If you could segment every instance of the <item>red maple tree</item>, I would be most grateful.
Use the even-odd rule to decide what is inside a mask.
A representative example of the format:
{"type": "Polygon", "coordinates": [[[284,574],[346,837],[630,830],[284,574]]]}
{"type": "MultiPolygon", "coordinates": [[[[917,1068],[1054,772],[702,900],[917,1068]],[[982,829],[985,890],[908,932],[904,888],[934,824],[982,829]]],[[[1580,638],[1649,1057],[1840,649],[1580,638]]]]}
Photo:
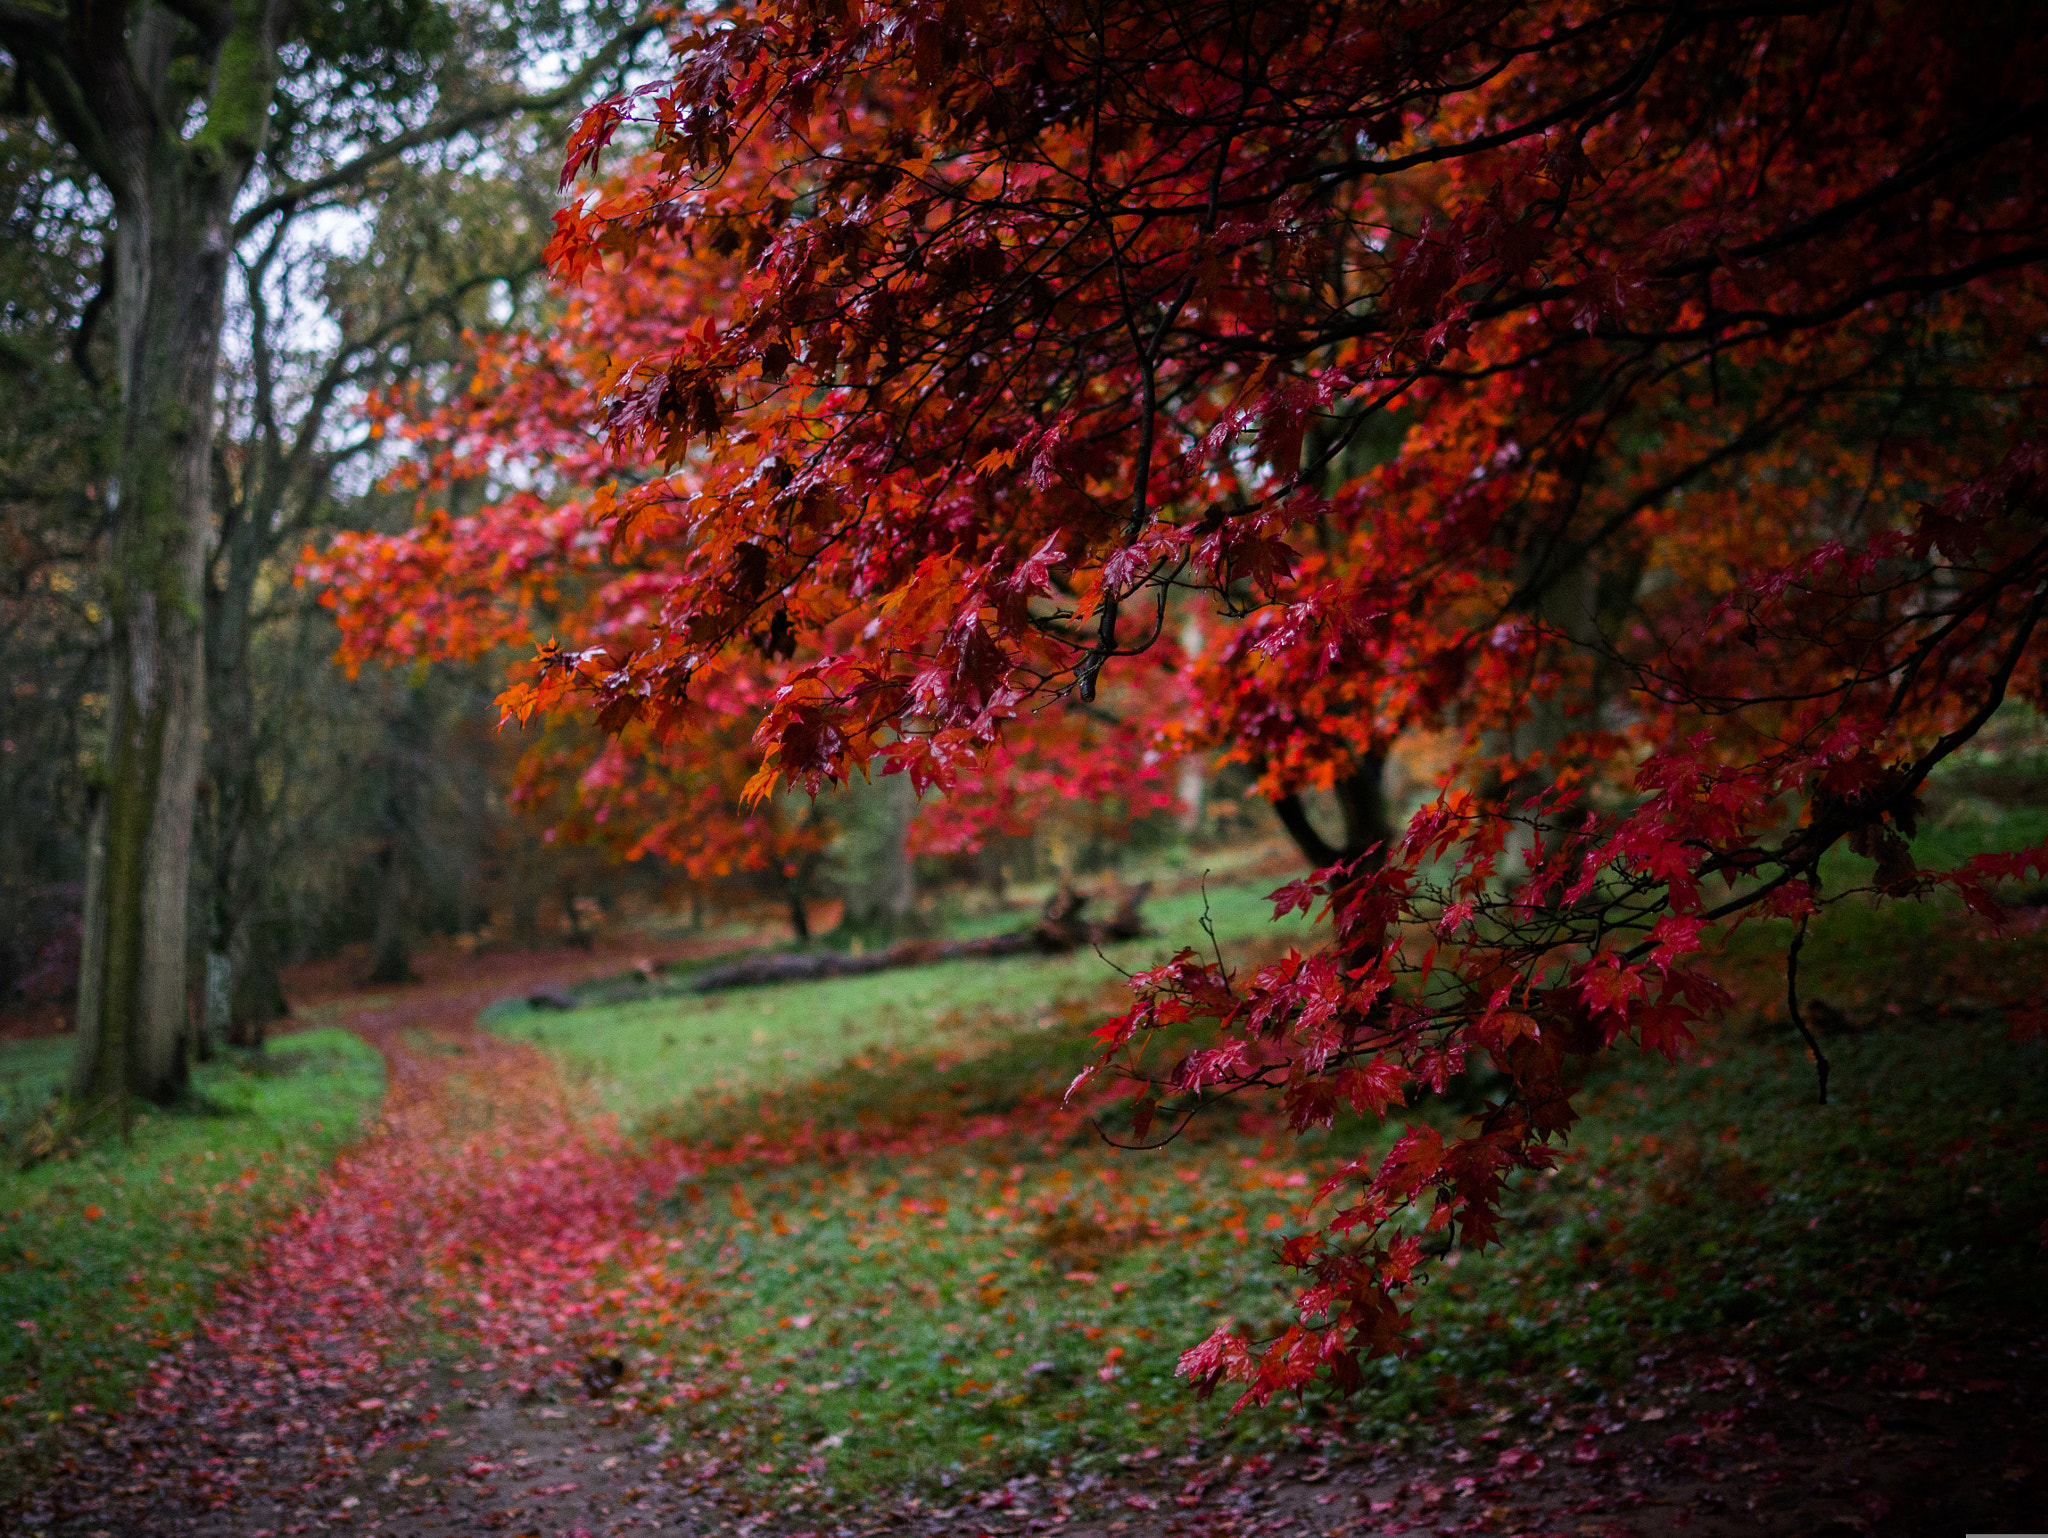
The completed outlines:
{"type": "MultiPolygon", "coordinates": [[[[687,578],[687,527],[655,510],[626,541],[614,526],[624,485],[646,480],[646,463],[592,421],[591,402],[619,358],[675,344],[730,284],[729,263],[677,240],[631,264],[586,267],[562,285],[562,308],[545,328],[474,337],[475,370],[438,398],[419,386],[369,402],[373,421],[408,450],[390,479],[421,494],[421,518],[403,534],[347,533],[304,557],[300,575],[341,618],[343,664],[536,656],[515,678],[571,665],[588,673],[642,649],[663,624],[666,595],[687,578]]],[[[557,838],[602,847],[619,860],[662,859],[698,888],[762,888],[787,900],[797,934],[809,936],[805,899],[837,827],[828,810],[764,793],[751,732],[778,687],[811,655],[857,639],[851,611],[804,635],[779,606],[699,671],[685,711],[650,712],[617,702],[592,717],[556,690],[537,709],[542,722],[513,771],[510,793],[557,838]]],[[[1089,713],[1063,713],[951,767],[945,795],[928,798],[910,832],[913,853],[969,853],[995,834],[1020,835],[1074,807],[1113,803],[1135,818],[1167,807],[1174,745],[1157,740],[1175,680],[1154,670],[1152,709],[1133,709],[1139,691],[1127,680],[1089,713]]],[[[660,480],[658,496],[672,503],[694,494],[702,467],[683,464],[660,480]]],[[[522,717],[535,717],[535,691],[519,691],[522,717]]]]}
{"type": "MultiPolygon", "coordinates": [[[[1689,962],[1711,925],[1816,912],[1824,856],[1842,844],[1869,862],[1863,887],[1899,897],[1945,886],[1995,915],[1994,879],[2048,866],[2044,850],[1930,873],[1906,845],[1924,779],[2014,694],[2047,704],[2037,627],[2048,600],[2048,447],[2038,438],[2045,272],[2043,37],[2027,8],[1870,0],[1612,7],[1474,0],[1115,0],[1085,8],[904,0],[746,0],[682,28],[672,78],[588,113],[569,145],[574,178],[629,124],[647,146],[617,180],[577,190],[550,251],[565,284],[688,268],[647,325],[591,326],[606,355],[538,413],[618,481],[569,513],[544,581],[595,547],[635,562],[642,607],[544,653],[506,702],[516,713],[590,706],[613,731],[682,732],[739,676],[762,677],[751,799],[879,768],[945,787],[992,754],[1035,751],[1128,687],[1116,729],[1243,758],[1322,870],[1276,895],[1328,915],[1329,943],[1244,977],[1189,952],[1137,980],[1136,1007],[1101,1030],[1102,1063],[1133,1077],[1140,1136],[1240,1089],[1277,1091],[1303,1129],[1348,1111],[1377,1118],[1484,1061],[1502,1088],[1458,1136],[1419,1126],[1329,1181],[1330,1219],[1284,1249],[1304,1277],[1296,1323],[1271,1343],[1221,1332],[1183,1358],[1184,1373],[1261,1399],[1394,1347],[1426,1231],[1490,1243],[1504,1183],[1568,1132],[1579,1065],[1626,1040],[1674,1053],[1719,995],[1689,962]],[[1379,784],[1388,749],[1425,730],[1453,745],[1440,793],[1396,830],[1379,784]],[[1315,834],[1292,797],[1317,783],[1338,790],[1348,828],[1340,847],[1315,834]],[[1172,617],[1193,602],[1222,617],[1217,645],[1182,656],[1172,617]]],[[[358,644],[413,645],[443,624],[407,563],[439,540],[432,571],[505,557],[480,531],[447,522],[353,558],[342,614],[358,644]]]]}

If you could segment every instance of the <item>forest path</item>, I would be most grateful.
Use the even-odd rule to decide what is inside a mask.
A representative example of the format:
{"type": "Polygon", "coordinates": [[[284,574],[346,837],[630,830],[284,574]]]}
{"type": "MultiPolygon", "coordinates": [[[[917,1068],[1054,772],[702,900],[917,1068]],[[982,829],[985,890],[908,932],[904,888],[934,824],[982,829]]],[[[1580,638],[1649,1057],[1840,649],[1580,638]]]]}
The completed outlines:
{"type": "Polygon", "coordinates": [[[280,1226],[249,1273],[224,1287],[199,1335],[160,1361],[129,1414],[82,1454],[31,1520],[37,1533],[249,1537],[313,1531],[590,1534],[677,1529],[678,1502],[659,1497],[659,1456],[642,1451],[652,1427],[608,1405],[609,1375],[543,1352],[571,1349],[540,1318],[524,1333],[526,1378],[483,1346],[461,1350],[468,1319],[450,1311],[449,1247],[460,1240],[512,1251],[555,1219],[579,1224],[577,1243],[607,1221],[629,1221],[637,1191],[622,1190],[619,1211],[549,1210],[547,1171],[560,1159],[614,1158],[622,1152],[605,1120],[587,1115],[543,1053],[477,1029],[477,1014],[496,999],[627,970],[633,955],[552,953],[437,967],[423,985],[325,1001],[306,1014],[351,1028],[382,1053],[388,1074],[380,1122],[336,1161],[315,1200],[280,1226]]]}
{"type": "MultiPolygon", "coordinates": [[[[416,1387],[376,1408],[395,1411],[398,1424],[378,1423],[355,1443],[323,1446],[323,1471],[341,1479],[316,1479],[317,1499],[267,1502],[193,1530],[223,1537],[299,1525],[366,1533],[542,1533],[596,1537],[636,1530],[695,1531],[697,1525],[663,1479],[661,1445],[640,1417],[607,1405],[611,1375],[572,1358],[542,1383],[482,1349],[462,1355],[415,1358],[416,1387]]],[[[495,1000],[625,970],[621,956],[543,956],[497,970],[479,983],[457,977],[430,996],[359,1012],[349,1024],[385,1057],[388,1084],[382,1160],[352,1189],[377,1201],[376,1227],[393,1221],[411,1230],[387,1250],[398,1263],[381,1303],[403,1307],[423,1295],[422,1257],[448,1246],[447,1224],[426,1217],[438,1209],[428,1190],[450,1150],[496,1143],[487,1156],[508,1173],[522,1164],[542,1167],[582,1138],[591,1120],[544,1053],[477,1028],[477,1015],[495,1000]]],[[[497,1239],[513,1244],[521,1235],[499,1223],[497,1239]]]]}
{"type": "Polygon", "coordinates": [[[2038,1449],[2048,1441],[2048,1355],[2039,1339],[1998,1338],[1925,1365],[1826,1389],[1778,1381],[1736,1356],[1647,1358],[1638,1379],[1598,1412],[1520,1405],[1511,1425],[1417,1425],[1401,1448],[1350,1445],[1334,1434],[1252,1458],[1139,1458],[1110,1479],[1022,1478],[943,1507],[917,1501],[823,1518],[797,1504],[764,1509],[678,1461],[632,1364],[584,1352],[622,1291],[633,1308],[662,1293],[665,1232],[644,1208],[665,1156],[634,1149],[571,1091],[543,1053],[476,1028],[477,1012],[505,995],[624,969],[621,956],[553,956],[470,968],[403,992],[323,1005],[383,1052],[390,1076],[381,1124],[337,1161],[317,1199],[282,1225],[250,1272],[223,1292],[201,1335],[161,1361],[136,1405],[55,1489],[29,1532],[149,1538],[279,1538],[286,1533],[507,1534],[583,1538],[652,1531],[703,1538],[901,1534],[905,1538],[1163,1538],[1266,1534],[1300,1538],[1474,1532],[1579,1538],[1668,1535],[1927,1534],[1995,1528],[2048,1493],[2038,1449]]]}

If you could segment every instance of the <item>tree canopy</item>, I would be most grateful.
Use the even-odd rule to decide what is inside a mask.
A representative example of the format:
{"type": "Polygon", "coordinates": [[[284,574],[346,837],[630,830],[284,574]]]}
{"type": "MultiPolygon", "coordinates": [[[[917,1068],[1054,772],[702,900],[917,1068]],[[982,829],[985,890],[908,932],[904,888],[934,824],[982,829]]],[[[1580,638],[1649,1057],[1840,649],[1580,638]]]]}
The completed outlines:
{"type": "Polygon", "coordinates": [[[1021,759],[1139,778],[1149,755],[1207,750],[1246,762],[1278,804],[1311,784],[1345,791],[1345,847],[1302,837],[1323,868],[1277,897],[1328,916],[1327,943],[1245,977],[1190,951],[1137,980],[1134,1008],[1101,1030],[1102,1068],[1130,1077],[1141,1138],[1240,1091],[1283,1094],[1296,1128],[1392,1109],[1487,1068],[1487,1105],[1456,1137],[1423,1126],[1329,1180],[1325,1225],[1285,1247],[1302,1280],[1295,1324],[1270,1343],[1218,1331],[1181,1369],[1259,1400],[1393,1347],[1427,1235],[1491,1243],[1505,1181],[1551,1162],[1583,1063],[1625,1043],[1675,1053],[1719,992],[1691,963],[1718,924],[1809,915],[1852,890],[1901,897],[1948,886],[1995,920],[1997,879],[2048,867],[2044,850],[1925,872],[1907,854],[1921,783],[2013,694],[2048,705],[2038,629],[2048,595],[2042,408],[2044,41],[2030,7],[1887,1],[1605,7],[1492,0],[1108,0],[1097,5],[753,0],[678,22],[669,78],[591,110],[572,134],[551,260],[571,306],[564,333],[511,339],[456,418],[426,421],[443,476],[469,451],[536,469],[479,513],[340,547],[321,566],[355,655],[420,652],[550,628],[510,714],[587,709],[621,744],[723,742],[692,764],[723,763],[751,727],[750,804],[880,771],[973,801],[1021,759]],[[1439,788],[1399,831],[1378,792],[1384,755],[1422,733],[1445,755],[1439,788]],[[1213,645],[1179,644],[1185,613],[1214,615],[1213,645]]]}

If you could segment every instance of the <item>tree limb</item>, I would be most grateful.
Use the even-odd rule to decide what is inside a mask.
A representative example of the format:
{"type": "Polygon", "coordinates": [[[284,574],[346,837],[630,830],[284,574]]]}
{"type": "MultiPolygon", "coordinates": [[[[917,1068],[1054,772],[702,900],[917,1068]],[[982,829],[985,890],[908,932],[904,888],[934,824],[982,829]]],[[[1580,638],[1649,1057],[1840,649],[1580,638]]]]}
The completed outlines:
{"type": "Polygon", "coordinates": [[[451,139],[464,132],[522,114],[547,111],[571,103],[609,69],[625,60],[646,36],[659,30],[659,24],[644,15],[598,50],[574,76],[551,90],[517,94],[475,104],[384,140],[321,175],[290,183],[256,202],[237,219],[233,234],[238,241],[266,220],[324,192],[359,184],[369,173],[412,150],[451,139]]]}
{"type": "Polygon", "coordinates": [[[1332,786],[1344,821],[1343,846],[1333,845],[1312,825],[1298,791],[1290,791],[1271,800],[1276,815],[1305,858],[1318,870],[1373,854],[1373,866],[1380,864],[1393,837],[1383,789],[1384,757],[1378,753],[1361,754],[1347,773],[1332,786]]]}
{"type": "Polygon", "coordinates": [[[105,184],[118,203],[127,199],[131,189],[126,164],[104,126],[75,70],[71,42],[61,18],[41,8],[0,1],[0,48],[13,57],[19,77],[41,100],[54,127],[96,177],[105,184]]]}

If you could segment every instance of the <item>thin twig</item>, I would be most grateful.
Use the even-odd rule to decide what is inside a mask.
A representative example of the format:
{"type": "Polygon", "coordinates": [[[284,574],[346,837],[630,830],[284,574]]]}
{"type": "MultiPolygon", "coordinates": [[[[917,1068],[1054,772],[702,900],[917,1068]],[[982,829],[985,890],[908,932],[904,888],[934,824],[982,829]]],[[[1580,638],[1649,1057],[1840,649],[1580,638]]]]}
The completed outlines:
{"type": "Polygon", "coordinates": [[[1798,960],[1807,932],[1810,914],[1801,917],[1798,930],[1788,951],[1786,964],[1788,1009],[1793,1023],[1804,1040],[1817,1071],[1819,1104],[1828,1104],[1827,1089],[1830,1066],[1815,1037],[1803,1018],[1797,988],[1798,960]]]}
{"type": "Polygon", "coordinates": [[[1199,924],[1209,939],[1216,958],[1219,973],[1223,976],[1228,986],[1229,976],[1213,921],[1206,882],[1210,872],[1205,868],[1201,880],[1201,890],[1203,909],[1199,924]]]}

